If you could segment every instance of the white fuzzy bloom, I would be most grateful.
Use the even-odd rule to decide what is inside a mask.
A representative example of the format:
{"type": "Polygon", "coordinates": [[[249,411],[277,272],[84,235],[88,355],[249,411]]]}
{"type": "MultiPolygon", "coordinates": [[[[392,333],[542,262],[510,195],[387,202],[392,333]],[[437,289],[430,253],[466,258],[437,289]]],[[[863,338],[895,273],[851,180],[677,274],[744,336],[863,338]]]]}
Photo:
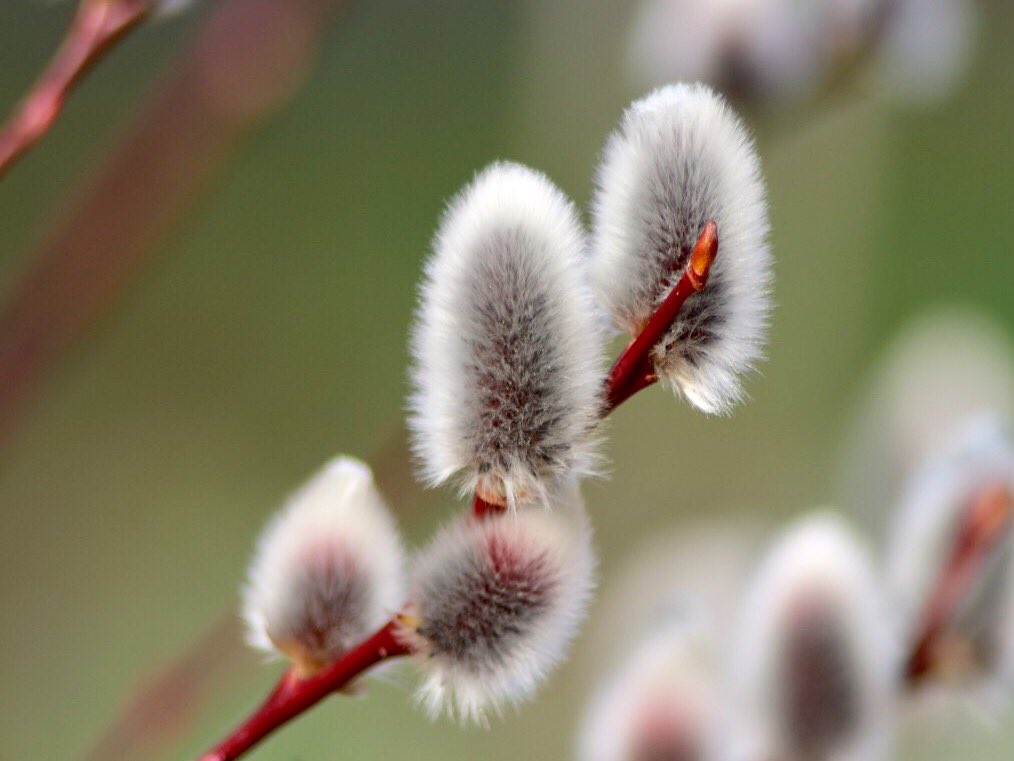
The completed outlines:
{"type": "Polygon", "coordinates": [[[280,651],[292,659],[304,672],[311,672],[331,662],[397,612],[403,601],[404,555],[398,531],[366,465],[346,456],[331,461],[295,494],[269,522],[259,539],[243,594],[243,612],[251,645],[269,652],[280,651]]]}
{"type": "Polygon", "coordinates": [[[915,104],[932,102],[950,95],[962,80],[972,60],[978,24],[978,9],[972,0],[893,0],[880,48],[878,66],[881,79],[892,97],[915,104]]]}
{"type": "Polygon", "coordinates": [[[159,16],[165,18],[181,13],[187,10],[196,3],[196,0],[156,0],[154,4],[155,13],[159,16]]]}
{"type": "Polygon", "coordinates": [[[734,643],[731,674],[732,710],[724,734],[730,744],[729,756],[733,761],[777,758],[783,761],[830,759],[837,761],[868,761],[884,758],[889,746],[888,726],[896,674],[897,654],[869,558],[843,523],[831,515],[821,514],[805,519],[790,529],[769,553],[748,593],[734,643]]]}
{"type": "Polygon", "coordinates": [[[950,94],[961,81],[972,61],[979,23],[979,11],[974,0],[643,0],[632,23],[628,44],[628,56],[632,77],[639,86],[655,86],[677,80],[702,80],[726,91],[761,103],[797,99],[811,94],[827,82],[836,65],[869,54],[879,80],[891,98],[916,104],[935,101],[950,94]]]}
{"type": "Polygon", "coordinates": [[[705,290],[688,298],[670,331],[653,354],[660,377],[705,412],[727,412],[743,395],[740,378],[760,357],[770,310],[771,261],[766,238],[768,231],[767,209],[759,159],[746,129],[720,96],[702,85],[673,85],[656,91],[629,107],[605,148],[594,203],[593,254],[590,268],[593,286],[616,325],[634,335],[683,274],[689,256],[707,220],[716,220],[718,231],[718,254],[705,290]]]}
{"type": "Polygon", "coordinates": [[[718,675],[713,631],[697,616],[684,610],[672,613],[637,642],[616,671],[593,696],[579,736],[577,757],[582,761],[648,761],[666,759],[698,760],[712,757],[719,712],[718,675]]]}
{"type": "MultiPolygon", "coordinates": [[[[986,490],[1006,490],[1009,499],[1014,493],[1014,430],[998,418],[982,417],[972,421],[948,450],[927,461],[915,475],[900,505],[888,550],[888,576],[892,607],[900,619],[900,626],[910,647],[919,634],[927,601],[951,557],[962,521],[986,490]]],[[[1007,699],[1014,684],[1014,526],[1008,517],[970,589],[950,620],[937,648],[932,652],[931,681],[942,689],[929,691],[940,697],[954,696],[974,701],[977,708],[993,709],[1007,699]]]]}
{"type": "Polygon", "coordinates": [[[818,87],[832,61],[845,49],[856,46],[866,27],[875,0],[684,0],[644,0],[633,22],[628,45],[631,74],[640,86],[656,86],[678,80],[703,80],[723,90],[759,100],[800,98],[818,87]]]}
{"type": "Polygon", "coordinates": [[[962,434],[970,419],[991,415],[1014,420],[1014,352],[1010,338],[998,325],[975,311],[949,307],[934,309],[913,319],[886,348],[865,385],[845,448],[841,478],[842,501],[853,511],[866,511],[880,534],[890,507],[899,503],[911,475],[927,461],[942,456],[962,434]]]}
{"type": "Polygon", "coordinates": [[[463,472],[463,491],[477,489],[485,499],[511,505],[552,500],[552,491],[566,475],[588,471],[594,460],[593,432],[601,406],[601,339],[593,301],[584,279],[585,240],[575,207],[544,175],[516,164],[497,163],[483,171],[449,204],[434,241],[434,254],[427,265],[412,346],[415,361],[410,423],[416,452],[427,480],[435,485],[463,472]]]}
{"type": "Polygon", "coordinates": [[[418,627],[404,633],[408,643],[420,656],[425,675],[419,697],[433,715],[445,709],[465,720],[483,721],[488,708],[497,713],[504,706],[518,703],[531,695],[563,654],[584,615],[593,584],[595,562],[589,526],[582,510],[566,509],[551,511],[531,508],[489,515],[484,518],[464,517],[446,527],[419,556],[413,574],[409,608],[418,619],[418,627]]]}
{"type": "Polygon", "coordinates": [[[705,622],[717,631],[729,631],[737,614],[743,587],[753,571],[766,529],[750,520],[739,520],[734,527],[726,521],[709,521],[696,524],[683,522],[677,530],[653,531],[649,537],[635,546],[624,562],[613,568],[597,597],[598,602],[585,649],[589,666],[615,661],[617,652],[627,652],[632,631],[653,630],[674,611],[693,616],[695,621],[705,622]]]}

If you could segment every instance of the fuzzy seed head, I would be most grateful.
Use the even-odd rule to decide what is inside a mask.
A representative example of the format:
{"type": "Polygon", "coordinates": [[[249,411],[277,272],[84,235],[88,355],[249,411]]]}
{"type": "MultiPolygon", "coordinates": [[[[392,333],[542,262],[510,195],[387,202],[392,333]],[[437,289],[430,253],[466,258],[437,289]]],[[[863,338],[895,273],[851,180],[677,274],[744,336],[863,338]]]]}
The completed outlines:
{"type": "Polygon", "coordinates": [[[196,0],[156,0],[154,7],[155,13],[159,16],[165,18],[182,13],[195,4],[196,0]]]}
{"type": "Polygon", "coordinates": [[[968,699],[987,711],[1000,705],[1014,686],[1014,520],[1010,514],[1014,492],[1014,431],[1000,419],[986,416],[973,419],[950,446],[928,461],[915,475],[901,505],[888,548],[888,578],[893,610],[898,611],[906,641],[911,642],[922,629],[925,606],[951,558],[960,530],[981,499],[996,493],[999,509],[1007,511],[998,521],[998,531],[970,587],[948,623],[931,658],[930,675],[939,695],[950,694],[968,699]]]}
{"type": "Polygon", "coordinates": [[[515,704],[530,696],[560,659],[583,617],[593,584],[595,562],[586,518],[532,508],[510,513],[460,519],[443,530],[418,559],[413,576],[410,610],[419,619],[418,627],[404,633],[408,643],[420,656],[426,674],[419,697],[433,715],[445,709],[464,720],[484,721],[487,708],[497,712],[505,705],[515,704]]]}
{"type": "Polygon", "coordinates": [[[683,274],[689,257],[706,222],[716,220],[718,231],[718,254],[705,289],[687,300],[670,331],[654,350],[653,357],[661,379],[706,413],[726,412],[744,396],[740,378],[760,358],[770,307],[771,262],[766,238],[768,231],[767,209],[759,159],[746,129],[720,96],[701,84],[663,87],[630,106],[605,148],[595,194],[591,278],[597,295],[618,328],[636,334],[683,274]]]}
{"type": "Polygon", "coordinates": [[[545,176],[517,164],[497,163],[484,170],[449,205],[434,241],[434,253],[427,265],[412,346],[415,363],[410,418],[415,450],[427,480],[434,486],[461,472],[463,492],[477,490],[486,501],[511,505],[552,501],[552,492],[565,476],[590,470],[594,460],[593,433],[601,403],[600,335],[584,271],[584,238],[574,206],[545,176]]]}
{"type": "Polygon", "coordinates": [[[820,80],[834,51],[833,32],[839,6],[848,3],[869,4],[869,0],[810,0],[806,2],[791,0],[643,0],[631,31],[629,43],[629,58],[633,76],[641,85],[655,86],[677,80],[703,80],[723,90],[761,102],[797,98],[810,92],[820,80]]]}
{"type": "Polygon", "coordinates": [[[1014,345],[1005,330],[978,312],[945,305],[916,316],[886,347],[864,385],[845,446],[841,472],[841,502],[866,513],[864,517],[879,533],[886,533],[888,514],[884,507],[899,504],[913,474],[961,438],[971,419],[987,416],[1014,417],[1014,345]]]}
{"type": "Polygon", "coordinates": [[[980,22],[978,5],[971,0],[894,0],[879,50],[878,73],[885,89],[892,99],[916,106],[930,104],[953,94],[964,78],[974,58],[980,22]]]}
{"type": "Polygon", "coordinates": [[[712,757],[714,737],[719,708],[713,632],[699,617],[687,610],[673,611],[636,644],[612,676],[593,697],[579,737],[578,758],[582,761],[697,761],[712,757]]]}
{"type": "Polygon", "coordinates": [[[328,464],[295,494],[270,521],[259,539],[243,595],[243,611],[251,644],[264,651],[285,653],[303,673],[311,673],[330,663],[386,620],[402,604],[404,552],[394,523],[366,465],[349,457],[339,457],[328,464]]]}
{"type": "Polygon", "coordinates": [[[734,759],[776,758],[791,761],[830,759],[838,761],[868,761],[884,758],[888,750],[887,718],[893,696],[897,652],[887,624],[884,608],[868,557],[845,526],[831,515],[818,515],[801,521],[782,538],[767,557],[747,596],[735,644],[732,671],[733,707],[728,731],[734,759]]]}

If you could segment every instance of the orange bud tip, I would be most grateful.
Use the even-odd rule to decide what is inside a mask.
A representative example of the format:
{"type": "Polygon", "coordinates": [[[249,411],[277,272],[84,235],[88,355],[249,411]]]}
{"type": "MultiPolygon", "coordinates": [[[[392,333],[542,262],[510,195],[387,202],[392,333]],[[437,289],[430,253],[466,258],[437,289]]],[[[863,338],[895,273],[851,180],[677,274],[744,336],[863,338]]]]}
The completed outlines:
{"type": "Polygon", "coordinates": [[[718,234],[717,223],[713,220],[709,220],[705,225],[698,239],[692,252],[687,270],[688,279],[696,291],[700,291],[706,285],[710,269],[717,255],[718,249],[718,234]]]}
{"type": "Polygon", "coordinates": [[[1014,507],[1014,496],[1008,490],[1004,484],[991,484],[980,492],[975,507],[975,516],[984,532],[991,534],[1001,529],[1008,519],[1014,507]]]}

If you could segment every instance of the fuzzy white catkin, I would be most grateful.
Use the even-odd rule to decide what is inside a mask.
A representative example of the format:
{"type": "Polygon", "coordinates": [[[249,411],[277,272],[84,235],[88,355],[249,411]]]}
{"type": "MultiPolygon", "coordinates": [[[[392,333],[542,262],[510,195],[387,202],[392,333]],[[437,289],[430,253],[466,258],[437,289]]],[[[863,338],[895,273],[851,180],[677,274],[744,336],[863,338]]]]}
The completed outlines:
{"type": "Polygon", "coordinates": [[[898,654],[869,557],[846,526],[831,514],[816,514],[790,527],[769,553],[748,592],[733,643],[729,677],[731,710],[723,734],[729,744],[727,757],[736,761],[761,758],[803,761],[816,758],[840,761],[874,761],[885,757],[889,749],[889,728],[898,654]]]}
{"type": "Polygon", "coordinates": [[[418,697],[433,716],[445,710],[462,720],[484,722],[489,711],[496,713],[529,697],[561,658],[585,614],[594,581],[595,560],[588,523],[574,486],[566,489],[570,503],[552,511],[534,508],[489,515],[482,519],[463,517],[443,529],[418,557],[413,570],[409,609],[419,620],[418,626],[403,635],[418,656],[424,674],[418,697]]]}
{"type": "Polygon", "coordinates": [[[594,694],[580,731],[577,756],[580,761],[629,761],[633,759],[703,759],[713,757],[716,726],[719,713],[718,678],[713,630],[700,617],[687,610],[672,611],[662,622],[657,622],[645,636],[629,638],[626,656],[615,671],[594,694]]]}
{"type": "Polygon", "coordinates": [[[892,99],[916,105],[935,102],[953,93],[966,74],[973,57],[979,23],[979,7],[971,0],[893,0],[891,11],[879,50],[878,72],[882,83],[892,99]]]}
{"type": "Polygon", "coordinates": [[[610,663],[616,659],[616,653],[628,651],[632,628],[637,631],[653,630],[677,611],[692,616],[695,621],[706,622],[717,631],[728,631],[737,612],[742,590],[754,567],[764,530],[751,520],[741,520],[733,527],[726,521],[683,522],[673,531],[653,531],[645,541],[637,544],[624,562],[613,568],[598,596],[597,612],[584,649],[590,664],[610,663]]]}
{"type": "Polygon", "coordinates": [[[156,0],[154,7],[155,13],[159,16],[165,18],[173,16],[182,13],[191,7],[196,4],[196,0],[156,0]]]}
{"type": "MultiPolygon", "coordinates": [[[[917,637],[927,600],[950,558],[962,516],[983,489],[1001,487],[1014,495],[1014,431],[1004,418],[985,415],[971,420],[944,451],[927,460],[913,476],[898,511],[888,547],[888,583],[892,608],[900,618],[900,627],[907,643],[917,637]]],[[[1014,683],[1014,530],[1008,522],[965,600],[947,626],[948,648],[934,657],[945,659],[933,668],[928,682],[938,689],[925,691],[928,706],[947,706],[949,696],[983,713],[992,712],[1009,700],[1014,683]]]]}
{"type": "Polygon", "coordinates": [[[707,413],[727,412],[743,395],[740,377],[760,358],[770,310],[771,261],[766,238],[768,231],[767,207],[758,154],[744,126],[721,97],[703,85],[682,84],[662,88],[630,106],[605,148],[594,198],[591,279],[597,295],[617,326],[635,335],[682,274],[694,245],[706,222],[715,219],[718,229],[718,254],[705,290],[688,298],[670,331],[655,349],[654,360],[661,379],[707,413]]]}
{"type": "Polygon", "coordinates": [[[331,461],[296,492],[269,522],[258,541],[243,593],[243,611],[251,644],[267,652],[281,652],[292,658],[303,671],[312,671],[332,661],[395,614],[404,600],[404,554],[397,528],[366,464],[346,456],[331,461]]]}
{"type": "Polygon", "coordinates": [[[887,533],[890,506],[897,505],[914,471],[953,447],[970,420],[989,415],[1014,420],[1014,344],[1002,327],[982,313],[965,307],[939,306],[916,316],[889,342],[863,387],[841,460],[841,502],[854,512],[861,512],[879,536],[887,533]]]}
{"type": "Polygon", "coordinates": [[[821,80],[834,51],[834,33],[861,10],[856,6],[868,6],[871,0],[811,0],[807,2],[792,0],[643,0],[632,24],[628,44],[628,57],[632,78],[641,86],[656,86],[677,80],[701,80],[723,89],[729,88],[760,102],[798,98],[812,91],[821,80]]]}
{"type": "Polygon", "coordinates": [[[594,461],[593,432],[601,406],[601,338],[594,304],[585,280],[585,238],[574,205],[544,175],[514,163],[497,163],[484,170],[451,202],[441,221],[426,269],[412,345],[414,360],[410,423],[416,453],[427,481],[435,486],[460,473],[464,492],[478,488],[485,499],[511,505],[552,501],[552,490],[568,475],[588,472],[594,461]]]}

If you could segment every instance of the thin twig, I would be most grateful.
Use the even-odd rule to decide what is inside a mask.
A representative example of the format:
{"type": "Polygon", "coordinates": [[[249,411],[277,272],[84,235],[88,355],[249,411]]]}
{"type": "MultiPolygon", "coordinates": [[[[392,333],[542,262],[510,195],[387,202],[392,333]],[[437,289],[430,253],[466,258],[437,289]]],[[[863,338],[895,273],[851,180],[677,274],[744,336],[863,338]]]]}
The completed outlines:
{"type": "Polygon", "coordinates": [[[153,0],[81,0],[73,20],[58,50],[40,77],[0,132],[0,178],[4,175],[27,151],[44,137],[56,122],[66,100],[76,83],[126,34],[141,23],[153,11],[153,0]]]}
{"type": "MultiPolygon", "coordinates": [[[[399,639],[398,630],[412,624],[405,615],[391,621],[362,643],[346,653],[323,671],[309,678],[301,679],[290,669],[259,708],[210,752],[200,757],[199,761],[233,761],[269,734],[382,661],[410,654],[410,650],[399,639]]],[[[650,355],[653,348],[669,329],[687,298],[705,287],[710,269],[718,250],[717,225],[710,220],[703,229],[680,280],[614,365],[604,382],[608,404],[603,411],[603,418],[635,392],[651,384],[644,381],[646,368],[650,368],[650,355]]],[[[489,502],[475,494],[472,503],[472,514],[479,519],[502,512],[506,506],[489,502]]]]}
{"type": "Polygon", "coordinates": [[[192,45],[171,68],[171,75],[156,88],[157,95],[143,110],[136,124],[81,195],[80,201],[30,258],[35,262],[16,285],[0,313],[0,446],[8,442],[16,417],[54,359],[100,318],[139,271],[162,239],[229,157],[232,149],[267,115],[284,105],[304,81],[329,13],[345,5],[344,0],[222,0],[192,45]]]}
{"type": "Polygon", "coordinates": [[[322,671],[310,677],[300,678],[291,670],[285,674],[264,703],[246,720],[213,749],[200,757],[200,761],[231,761],[238,758],[270,734],[329,695],[342,689],[353,680],[380,662],[409,654],[409,649],[399,640],[398,631],[402,624],[396,617],[360,644],[348,651],[338,660],[322,671]]]}
{"type": "MultiPolygon", "coordinates": [[[[129,760],[151,758],[187,731],[195,717],[200,715],[212,692],[223,692],[243,661],[247,649],[236,647],[241,638],[237,617],[231,613],[225,615],[188,649],[158,670],[157,675],[137,686],[89,752],[83,757],[83,761],[129,760]]],[[[419,509],[434,492],[424,492],[411,478],[406,464],[408,460],[407,431],[402,424],[391,430],[374,455],[369,458],[379,488],[400,516],[419,509]]]]}
{"type": "Polygon", "coordinates": [[[607,415],[617,406],[638,391],[654,383],[657,379],[650,354],[668,331],[686,300],[705,287],[718,250],[718,236],[717,223],[709,220],[701,233],[690,256],[685,270],[680,280],[650,318],[638,335],[628,346],[614,364],[607,377],[605,386],[606,408],[603,414],[607,415]]]}
{"type": "Polygon", "coordinates": [[[244,651],[236,646],[240,639],[236,615],[226,615],[184,653],[137,686],[133,695],[129,696],[116,718],[103,732],[97,742],[84,757],[84,761],[126,761],[151,756],[162,746],[182,732],[201,711],[213,690],[220,689],[225,676],[238,671],[244,662],[244,651]]]}
{"type": "Polygon", "coordinates": [[[954,616],[985,565],[991,551],[1004,535],[1014,517],[1014,497],[1003,484],[993,484],[984,489],[970,502],[961,519],[950,556],[928,596],[912,651],[905,665],[904,678],[909,685],[916,685],[939,665],[937,656],[954,616]]]}

